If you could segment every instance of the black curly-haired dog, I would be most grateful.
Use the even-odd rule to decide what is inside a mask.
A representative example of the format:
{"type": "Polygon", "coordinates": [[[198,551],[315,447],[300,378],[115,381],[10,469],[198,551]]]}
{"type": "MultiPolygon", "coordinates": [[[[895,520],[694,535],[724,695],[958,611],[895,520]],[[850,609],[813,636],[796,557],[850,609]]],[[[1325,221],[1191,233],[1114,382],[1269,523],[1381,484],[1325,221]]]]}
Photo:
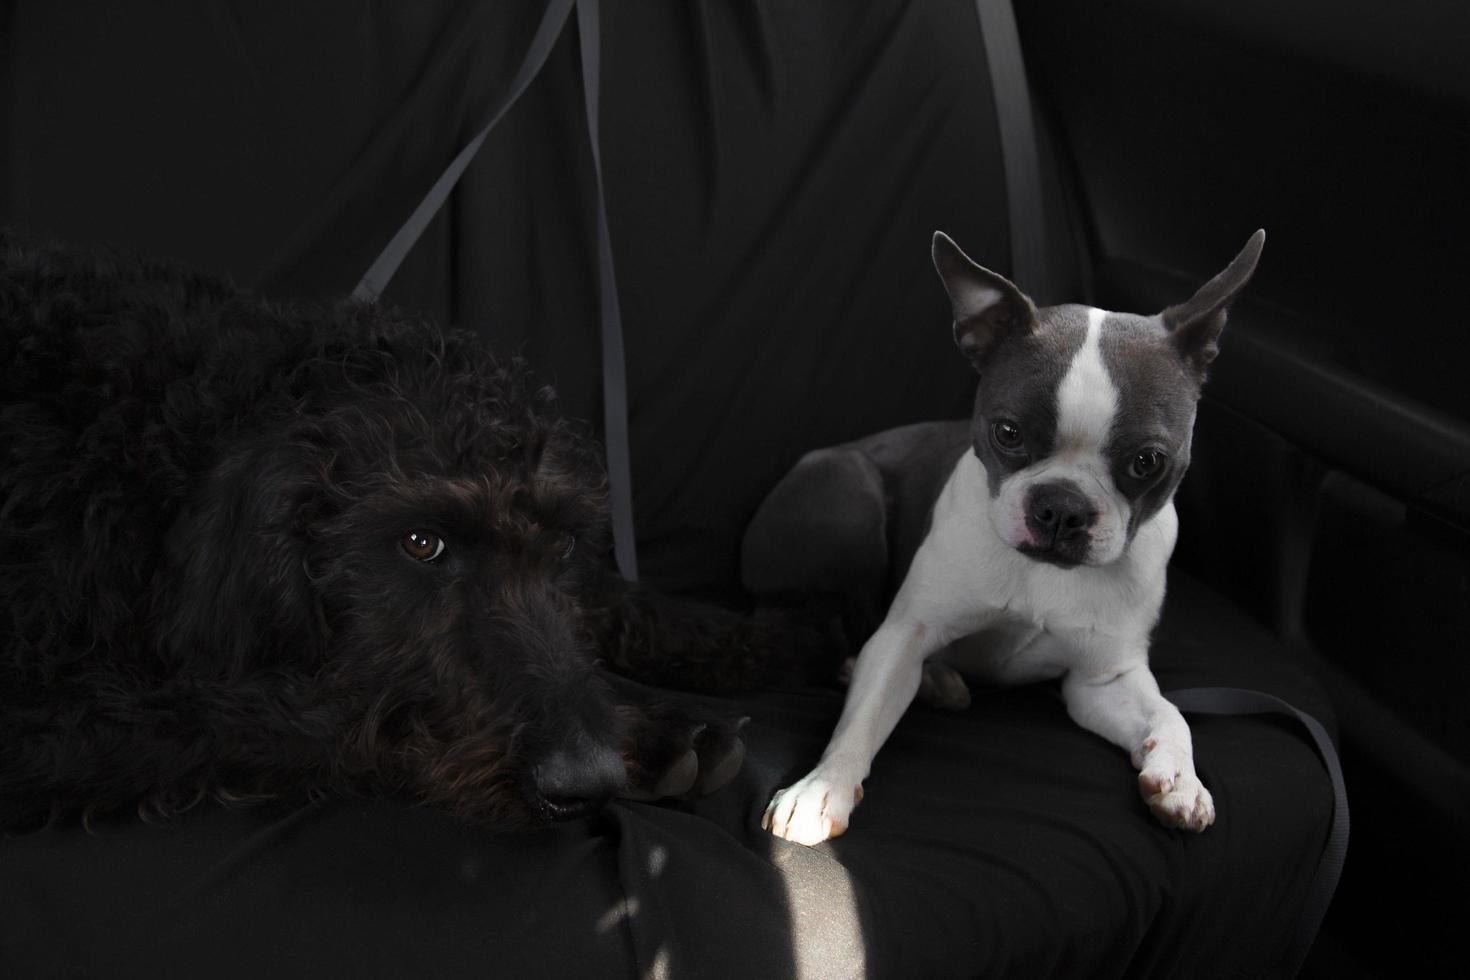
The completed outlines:
{"type": "Polygon", "coordinates": [[[609,574],[605,481],[594,442],[561,416],[519,363],[494,360],[470,334],[443,331],[380,306],[278,307],[178,265],[106,252],[78,252],[0,234],[0,827],[135,807],[145,816],[175,812],[207,797],[229,800],[332,792],[405,795],[495,827],[581,814],[612,795],[659,796],[712,790],[738,770],[743,748],[729,708],[632,684],[605,670],[692,691],[728,691],[778,682],[811,659],[775,627],[712,610],[687,611],[609,574]]]}

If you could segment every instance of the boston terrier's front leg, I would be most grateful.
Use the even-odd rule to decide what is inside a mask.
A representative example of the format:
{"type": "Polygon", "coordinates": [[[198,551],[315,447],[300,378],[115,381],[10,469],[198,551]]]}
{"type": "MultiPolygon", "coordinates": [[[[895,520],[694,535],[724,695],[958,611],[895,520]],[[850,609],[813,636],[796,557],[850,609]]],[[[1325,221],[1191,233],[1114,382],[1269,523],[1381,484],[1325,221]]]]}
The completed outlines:
{"type": "Polygon", "coordinates": [[[1084,668],[1072,669],[1063,680],[1062,690],[1070,715],[1078,724],[1128,751],[1135,768],[1139,770],[1138,785],[1143,798],[1156,817],[1167,826],[1201,832],[1216,818],[1213,798],[1195,772],[1190,728],[1177,708],[1163,696],[1145,660],[1141,655],[1120,670],[1095,671],[1084,668]]]}
{"type": "Polygon", "coordinates": [[[890,617],[860,650],[839,722],[818,766],[807,776],[775,794],[762,817],[762,826],[777,836],[809,846],[844,833],[852,809],[862,797],[862,781],[868,774],[873,759],[918,691],[925,659],[954,636],[917,619],[890,617]]]}

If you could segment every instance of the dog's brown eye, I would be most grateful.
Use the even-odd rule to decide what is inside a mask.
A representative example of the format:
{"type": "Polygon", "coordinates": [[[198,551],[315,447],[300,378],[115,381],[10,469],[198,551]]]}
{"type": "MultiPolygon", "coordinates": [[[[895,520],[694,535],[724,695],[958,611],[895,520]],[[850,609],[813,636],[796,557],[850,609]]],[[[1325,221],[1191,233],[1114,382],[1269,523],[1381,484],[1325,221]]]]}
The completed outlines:
{"type": "Polygon", "coordinates": [[[429,531],[413,530],[404,535],[401,541],[401,545],[405,553],[417,560],[423,562],[432,562],[441,556],[445,549],[445,542],[437,535],[429,531]]]}
{"type": "Polygon", "coordinates": [[[999,449],[1006,452],[1017,452],[1022,446],[1024,441],[1020,429],[1015,423],[1008,420],[997,420],[991,427],[992,440],[999,449]]]}
{"type": "Polygon", "coordinates": [[[1129,464],[1128,471],[1129,476],[1138,480],[1148,479],[1156,474],[1162,464],[1164,455],[1156,450],[1144,450],[1134,455],[1129,464]]]}

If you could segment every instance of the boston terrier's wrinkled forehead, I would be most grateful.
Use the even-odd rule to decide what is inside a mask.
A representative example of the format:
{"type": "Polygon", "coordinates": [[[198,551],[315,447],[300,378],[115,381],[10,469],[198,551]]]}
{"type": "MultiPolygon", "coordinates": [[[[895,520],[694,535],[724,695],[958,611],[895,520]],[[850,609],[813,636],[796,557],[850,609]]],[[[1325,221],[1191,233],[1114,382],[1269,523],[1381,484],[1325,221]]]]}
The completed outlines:
{"type": "Polygon", "coordinates": [[[1002,418],[1015,422],[1024,434],[1032,459],[1064,453],[1116,454],[1150,443],[1177,445],[1188,438],[1199,392],[1198,381],[1184,368],[1160,318],[1110,312],[1078,304],[1038,309],[1035,331],[993,349],[983,368],[977,393],[976,420],[1002,418]]]}

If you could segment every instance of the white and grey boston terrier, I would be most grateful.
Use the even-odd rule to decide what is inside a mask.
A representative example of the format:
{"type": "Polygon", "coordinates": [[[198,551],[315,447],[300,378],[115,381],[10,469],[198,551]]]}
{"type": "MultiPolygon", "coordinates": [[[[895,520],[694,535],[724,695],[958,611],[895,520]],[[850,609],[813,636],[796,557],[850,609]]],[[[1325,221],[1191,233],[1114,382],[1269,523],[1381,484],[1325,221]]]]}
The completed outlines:
{"type": "MultiPolygon", "coordinates": [[[[1190,730],[1180,712],[1162,695],[1148,664],[1149,640],[1163,603],[1167,565],[1178,533],[1173,496],[1188,465],[1197,401],[1230,305],[1254,270],[1266,236],[1258,230],[1235,259],[1186,302],[1149,317],[1068,304],[1040,309],[1009,280],[974,263],[942,232],[933,238],[933,260],[952,303],[954,340],[981,376],[973,416],[948,476],[929,480],[928,520],[885,617],[857,656],[840,721],[816,769],[772,798],[761,823],[780,838],[811,845],[845,832],[875,756],[923,684],[928,698],[953,707],[968,704],[968,691],[958,673],[1006,684],[1058,679],[1069,714],[1077,723],[1129,752],[1148,808],[1167,826],[1202,832],[1216,818],[1212,796],[1196,775],[1190,730]]],[[[893,501],[913,460],[945,457],[915,443],[935,444],[938,431],[914,426],[808,456],[764,505],[772,514],[804,494],[806,519],[829,522],[847,500],[859,513],[867,500],[877,523],[896,520],[893,501]],[[840,488],[821,485],[836,472],[840,488]]],[[[792,534],[760,514],[791,561],[792,534]]]]}

